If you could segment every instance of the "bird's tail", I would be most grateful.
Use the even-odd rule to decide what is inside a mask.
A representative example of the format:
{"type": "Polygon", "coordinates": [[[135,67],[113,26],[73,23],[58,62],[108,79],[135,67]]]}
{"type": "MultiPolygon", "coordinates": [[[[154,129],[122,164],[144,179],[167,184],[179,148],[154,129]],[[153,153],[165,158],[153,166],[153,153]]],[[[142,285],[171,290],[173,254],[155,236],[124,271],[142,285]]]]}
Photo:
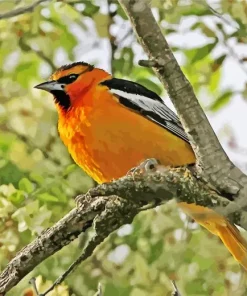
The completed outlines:
{"type": "Polygon", "coordinates": [[[207,229],[212,233],[218,236],[222,241],[226,247],[233,256],[244,268],[247,272],[247,241],[243,237],[237,227],[233,225],[224,217],[210,209],[200,206],[194,205],[196,204],[178,203],[179,207],[187,214],[193,218],[196,222],[203,226],[207,229]]]}
{"type": "Polygon", "coordinates": [[[229,251],[233,256],[244,268],[247,272],[247,243],[245,239],[244,239],[239,231],[236,226],[232,225],[227,221],[227,225],[225,226],[221,226],[219,225],[217,226],[218,234],[222,241],[229,251]]]}

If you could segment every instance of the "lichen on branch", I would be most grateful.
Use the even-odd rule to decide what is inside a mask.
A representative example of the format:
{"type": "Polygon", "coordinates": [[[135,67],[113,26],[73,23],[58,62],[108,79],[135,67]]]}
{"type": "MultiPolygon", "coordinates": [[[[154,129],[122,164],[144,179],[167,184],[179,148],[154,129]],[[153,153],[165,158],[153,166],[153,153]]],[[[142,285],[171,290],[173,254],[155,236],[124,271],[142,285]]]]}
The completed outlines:
{"type": "Polygon", "coordinates": [[[159,171],[149,174],[142,174],[134,176],[127,176],[114,181],[110,183],[103,184],[91,189],[85,194],[78,197],[77,200],[78,207],[74,209],[53,226],[45,231],[31,243],[22,249],[9,263],[5,269],[0,275],[0,291],[3,295],[19,282],[19,281],[39,264],[78,237],[80,233],[85,231],[94,224],[96,235],[95,240],[96,242],[84,258],[85,259],[91,254],[98,244],[102,241],[113,231],[117,229],[121,226],[132,221],[138,212],[142,211],[145,206],[149,204],[149,208],[162,204],[174,198],[179,202],[193,203],[215,209],[228,216],[231,221],[247,229],[247,224],[240,221],[245,221],[242,217],[243,213],[239,209],[238,205],[220,196],[209,188],[202,182],[196,179],[188,168],[183,167],[172,169],[165,168],[159,171]]]}

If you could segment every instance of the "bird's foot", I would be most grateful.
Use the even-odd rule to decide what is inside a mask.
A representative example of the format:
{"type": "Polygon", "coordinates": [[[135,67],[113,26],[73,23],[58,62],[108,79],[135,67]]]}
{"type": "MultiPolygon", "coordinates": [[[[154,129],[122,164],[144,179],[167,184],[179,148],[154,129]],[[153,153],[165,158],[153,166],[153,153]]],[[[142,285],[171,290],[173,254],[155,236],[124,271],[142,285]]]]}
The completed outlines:
{"type": "Polygon", "coordinates": [[[156,171],[159,165],[159,163],[155,158],[151,158],[144,161],[139,165],[138,166],[131,169],[127,172],[127,176],[128,175],[134,176],[133,177],[137,175],[141,175],[154,172],[156,171]]]}

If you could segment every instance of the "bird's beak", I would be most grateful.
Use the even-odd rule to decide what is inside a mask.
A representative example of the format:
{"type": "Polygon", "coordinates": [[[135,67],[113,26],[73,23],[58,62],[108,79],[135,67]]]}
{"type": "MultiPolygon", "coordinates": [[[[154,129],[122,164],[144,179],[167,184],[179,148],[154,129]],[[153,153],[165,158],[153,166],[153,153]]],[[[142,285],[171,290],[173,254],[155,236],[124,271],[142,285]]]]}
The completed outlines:
{"type": "Polygon", "coordinates": [[[49,81],[39,84],[33,87],[35,88],[44,90],[49,92],[58,91],[64,91],[64,89],[65,85],[53,80],[49,81]]]}

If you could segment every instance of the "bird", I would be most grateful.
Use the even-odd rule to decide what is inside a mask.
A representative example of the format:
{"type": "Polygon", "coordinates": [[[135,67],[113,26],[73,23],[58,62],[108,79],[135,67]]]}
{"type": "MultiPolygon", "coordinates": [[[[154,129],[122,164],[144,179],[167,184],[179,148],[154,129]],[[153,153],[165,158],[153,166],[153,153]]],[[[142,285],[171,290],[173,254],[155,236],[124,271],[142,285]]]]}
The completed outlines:
{"type": "MultiPolygon", "coordinates": [[[[75,162],[80,167],[99,184],[112,181],[125,175],[133,168],[137,166],[146,159],[156,159],[163,167],[176,167],[195,164],[196,158],[186,133],[178,117],[164,102],[156,93],[135,82],[113,77],[110,73],[85,62],[75,62],[59,67],[51,76],[49,80],[35,86],[35,88],[47,91],[52,94],[58,114],[58,131],[61,139],[75,162]]],[[[197,222],[219,238],[237,261],[247,270],[247,243],[236,226],[223,216],[209,208],[183,202],[179,202],[178,207],[197,222]]]]}

